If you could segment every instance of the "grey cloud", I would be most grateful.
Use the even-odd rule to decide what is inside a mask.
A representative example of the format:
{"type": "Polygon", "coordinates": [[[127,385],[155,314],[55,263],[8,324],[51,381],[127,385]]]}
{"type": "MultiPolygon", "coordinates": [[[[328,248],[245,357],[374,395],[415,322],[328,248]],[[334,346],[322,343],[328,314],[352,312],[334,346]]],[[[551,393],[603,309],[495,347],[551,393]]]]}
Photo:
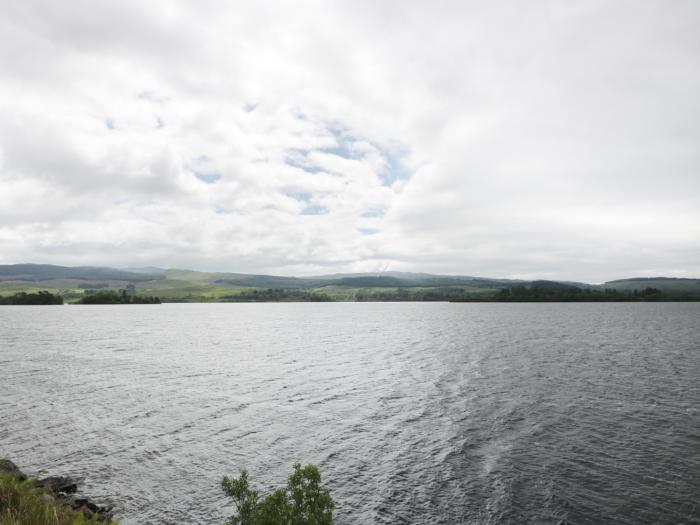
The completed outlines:
{"type": "Polygon", "coordinates": [[[25,200],[0,211],[1,262],[50,262],[176,265],[207,269],[294,272],[395,269],[502,276],[536,276],[597,281],[634,274],[697,275],[700,271],[700,217],[697,210],[700,127],[700,4],[691,1],[663,2],[497,2],[311,3],[291,6],[262,2],[80,2],[68,6],[33,0],[3,5],[0,28],[0,192],[25,200]],[[243,253],[234,253],[229,246],[245,246],[243,253]],[[289,195],[310,195],[303,202],[289,195]]]}

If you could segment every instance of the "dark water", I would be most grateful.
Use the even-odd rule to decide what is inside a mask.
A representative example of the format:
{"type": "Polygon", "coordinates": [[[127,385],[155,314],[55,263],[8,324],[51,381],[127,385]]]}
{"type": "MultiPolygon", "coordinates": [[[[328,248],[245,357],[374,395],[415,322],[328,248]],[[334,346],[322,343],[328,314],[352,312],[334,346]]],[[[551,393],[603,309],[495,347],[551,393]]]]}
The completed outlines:
{"type": "Polygon", "coordinates": [[[83,479],[83,492],[116,504],[125,525],[156,523],[221,523],[233,510],[217,487],[221,476],[247,468],[260,489],[283,484],[295,461],[316,463],[333,492],[340,524],[579,523],[700,523],[700,304],[364,304],[279,304],[118,306],[0,307],[0,452],[28,472],[72,475],[83,479]]]}

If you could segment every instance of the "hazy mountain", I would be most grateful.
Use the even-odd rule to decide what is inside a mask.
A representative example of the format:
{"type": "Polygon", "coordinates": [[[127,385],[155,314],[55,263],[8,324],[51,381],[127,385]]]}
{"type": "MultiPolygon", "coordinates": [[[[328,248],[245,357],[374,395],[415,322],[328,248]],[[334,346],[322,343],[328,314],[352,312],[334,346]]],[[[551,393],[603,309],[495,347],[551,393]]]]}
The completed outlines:
{"type": "Polygon", "coordinates": [[[164,276],[153,275],[103,267],[69,267],[39,264],[16,264],[12,265],[0,265],[0,280],[27,281],[40,281],[64,279],[136,282],[164,279],[164,276]]]}
{"type": "Polygon", "coordinates": [[[609,288],[621,291],[643,290],[648,287],[655,288],[662,291],[671,292],[700,292],[700,279],[657,277],[646,278],[648,277],[639,277],[609,281],[600,286],[604,288],[609,288]]]}
{"type": "Polygon", "coordinates": [[[166,270],[162,268],[151,266],[147,266],[143,267],[137,267],[121,268],[121,270],[134,273],[151,274],[164,274],[166,270]]]}
{"type": "MultiPolygon", "coordinates": [[[[374,272],[352,273],[338,273],[316,276],[310,277],[313,279],[332,280],[348,278],[363,277],[384,277],[386,276],[409,280],[414,280],[435,277],[437,276],[433,274],[409,272],[389,271],[383,272],[374,272]]],[[[455,276],[470,279],[473,277],[455,276]]]]}

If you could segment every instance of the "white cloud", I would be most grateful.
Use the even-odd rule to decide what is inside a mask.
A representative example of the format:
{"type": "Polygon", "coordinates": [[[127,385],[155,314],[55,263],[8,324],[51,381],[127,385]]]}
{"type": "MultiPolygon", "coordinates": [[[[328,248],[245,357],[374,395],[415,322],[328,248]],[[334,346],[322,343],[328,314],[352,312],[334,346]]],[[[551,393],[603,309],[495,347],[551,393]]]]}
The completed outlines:
{"type": "Polygon", "coordinates": [[[394,269],[504,276],[542,276],[596,281],[637,274],[699,275],[700,271],[700,213],[697,208],[700,125],[700,41],[696,35],[700,9],[695,2],[534,2],[516,6],[499,2],[328,3],[120,2],[102,0],[61,5],[43,0],[3,4],[0,33],[0,262],[177,266],[238,271],[289,273],[394,269]]]}

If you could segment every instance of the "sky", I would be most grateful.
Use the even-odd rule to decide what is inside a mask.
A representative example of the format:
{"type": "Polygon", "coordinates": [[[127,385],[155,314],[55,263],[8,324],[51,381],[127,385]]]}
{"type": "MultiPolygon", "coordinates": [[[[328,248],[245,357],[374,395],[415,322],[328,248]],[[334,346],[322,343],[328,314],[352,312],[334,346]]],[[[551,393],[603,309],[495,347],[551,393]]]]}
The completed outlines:
{"type": "Polygon", "coordinates": [[[393,270],[514,278],[545,278],[598,282],[632,276],[700,277],[700,1],[537,1],[240,1],[75,0],[70,2],[0,0],[0,264],[33,262],[69,265],[148,266],[291,275],[393,270]]]}

